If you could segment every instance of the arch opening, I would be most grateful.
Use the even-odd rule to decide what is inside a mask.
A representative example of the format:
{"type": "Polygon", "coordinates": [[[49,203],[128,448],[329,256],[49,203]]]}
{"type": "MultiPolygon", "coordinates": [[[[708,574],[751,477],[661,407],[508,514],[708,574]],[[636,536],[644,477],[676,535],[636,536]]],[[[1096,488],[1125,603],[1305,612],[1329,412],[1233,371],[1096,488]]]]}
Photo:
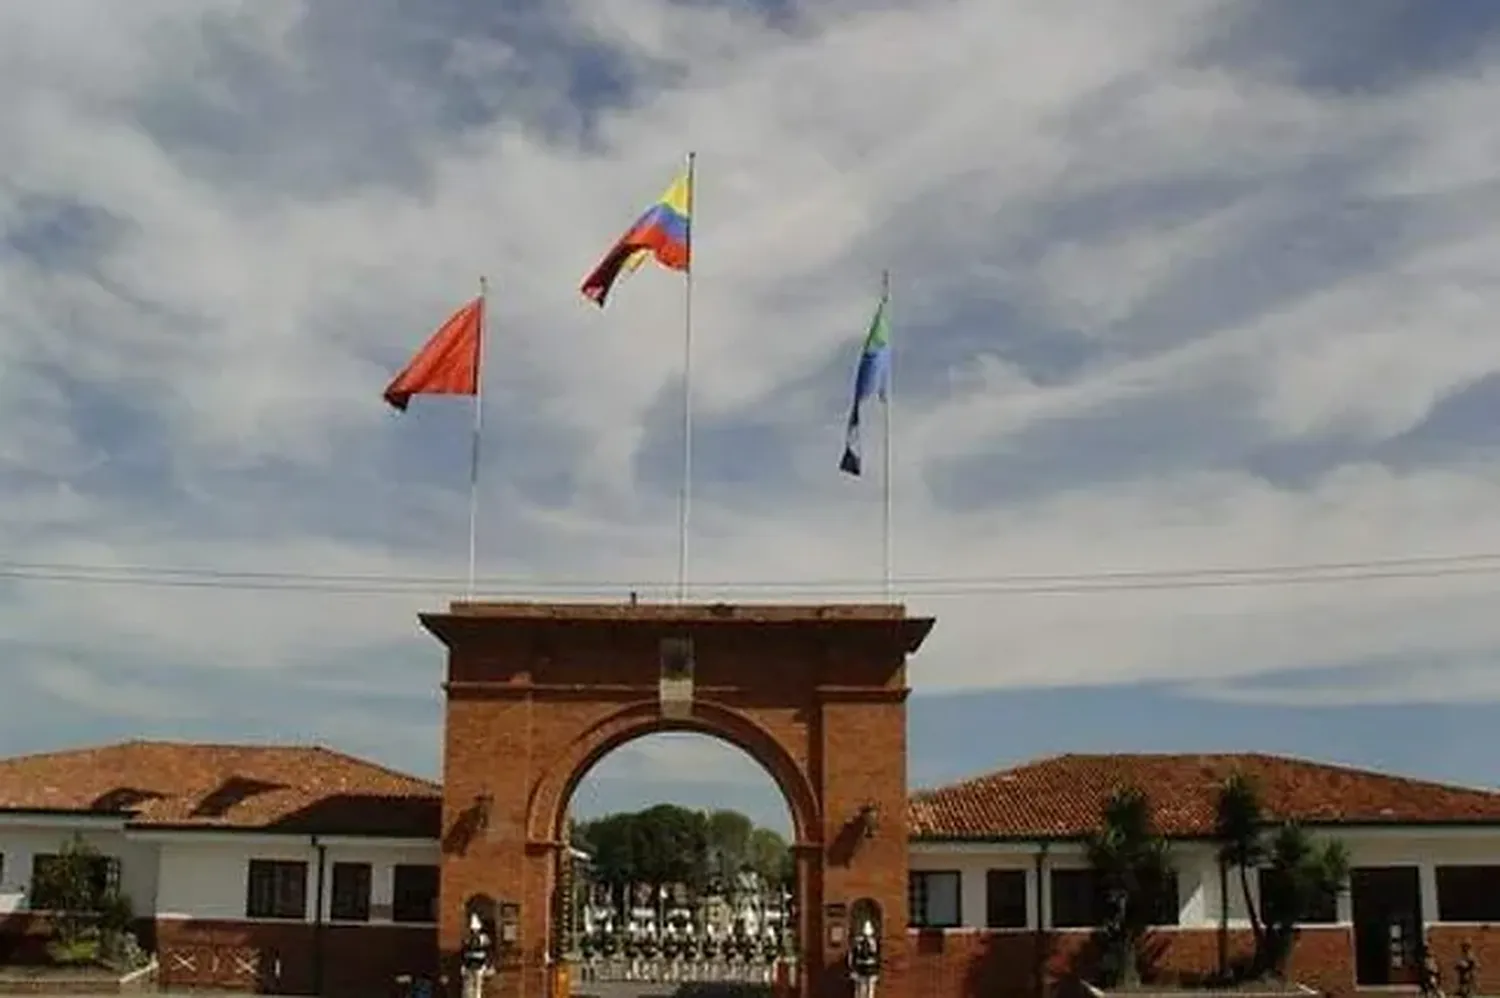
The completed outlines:
{"type": "Polygon", "coordinates": [[[599,740],[577,760],[556,801],[559,866],[553,903],[553,957],[571,965],[584,992],[595,985],[717,983],[770,986],[777,979],[794,979],[800,940],[798,859],[794,847],[809,817],[805,800],[800,814],[786,775],[775,767],[791,760],[766,759],[717,726],[683,719],[666,720],[657,715],[653,723],[627,725],[599,740]]]}
{"type": "Polygon", "coordinates": [[[820,824],[819,799],[804,770],[772,733],[741,712],[705,701],[696,702],[692,716],[676,718],[663,717],[655,700],[631,704],[605,717],[580,734],[537,783],[528,806],[527,827],[531,841],[563,843],[568,805],[583,777],[615,749],[652,734],[694,733],[713,737],[745,753],[768,773],[779,789],[790,814],[792,840],[797,846],[816,840],[820,824]]]}

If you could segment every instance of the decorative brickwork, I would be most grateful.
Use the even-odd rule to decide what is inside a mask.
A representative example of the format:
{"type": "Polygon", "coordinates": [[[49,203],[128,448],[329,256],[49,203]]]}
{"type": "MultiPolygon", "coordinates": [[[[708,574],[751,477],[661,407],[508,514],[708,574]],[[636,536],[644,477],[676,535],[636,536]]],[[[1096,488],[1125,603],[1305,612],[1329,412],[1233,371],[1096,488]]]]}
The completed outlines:
{"type": "MultiPolygon", "coordinates": [[[[1080,977],[1090,978],[1097,969],[1097,957],[1088,932],[1001,932],[977,930],[956,932],[914,932],[910,998],[1042,998],[1078,992],[1065,986],[1080,977]]],[[[1352,998],[1354,991],[1352,935],[1346,926],[1302,930],[1288,969],[1288,978],[1336,998],[1352,998]]],[[[1155,981],[1169,987],[1199,986],[1217,969],[1218,931],[1210,929],[1176,929],[1155,933],[1146,944],[1153,957],[1155,981]]],[[[1248,931],[1230,932],[1231,959],[1249,954],[1252,944],[1248,931]]]]}
{"type": "Polygon", "coordinates": [[[785,795],[794,823],[803,994],[843,994],[844,950],[826,931],[825,908],[871,897],[882,906],[886,963],[880,994],[903,998],[908,992],[906,768],[906,656],[920,646],[933,621],[906,617],[900,606],[625,606],[508,604],[455,604],[448,613],[424,615],[423,624],[449,648],[445,737],[440,943],[447,968],[456,966],[466,898],[481,894],[520,905],[518,936],[489,985],[489,994],[536,998],[549,995],[548,941],[558,853],[565,847],[563,824],[572,790],[592,765],[617,746],[648,733],[672,730],[713,734],[743,749],[763,764],[785,795]],[[690,714],[663,717],[659,700],[662,641],[692,639],[696,693],[690,714]]]}
{"type": "Polygon", "coordinates": [[[158,920],[157,927],[159,978],[164,989],[204,989],[304,995],[321,994],[335,998],[392,994],[397,975],[433,975],[436,970],[436,931],[431,927],[383,925],[316,925],[303,923],[194,920],[158,920]]]}

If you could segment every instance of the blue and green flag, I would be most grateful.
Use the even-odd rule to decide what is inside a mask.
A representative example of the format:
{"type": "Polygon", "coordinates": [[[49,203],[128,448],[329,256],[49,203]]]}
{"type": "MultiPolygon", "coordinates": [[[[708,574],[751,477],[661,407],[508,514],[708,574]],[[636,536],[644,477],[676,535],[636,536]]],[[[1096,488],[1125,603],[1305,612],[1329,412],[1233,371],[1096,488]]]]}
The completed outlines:
{"type": "Polygon", "coordinates": [[[861,406],[870,397],[878,397],[883,404],[888,403],[891,351],[889,324],[889,293],[887,289],[883,294],[870,323],[856,371],[853,400],[847,423],[845,447],[839,470],[858,477],[863,469],[860,441],[861,406]]]}

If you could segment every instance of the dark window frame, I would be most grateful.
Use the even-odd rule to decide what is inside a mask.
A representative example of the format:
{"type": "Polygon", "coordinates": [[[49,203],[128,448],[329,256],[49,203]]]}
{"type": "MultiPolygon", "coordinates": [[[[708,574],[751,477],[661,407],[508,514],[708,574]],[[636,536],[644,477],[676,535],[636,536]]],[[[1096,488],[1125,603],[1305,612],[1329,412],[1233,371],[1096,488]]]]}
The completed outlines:
{"type": "Polygon", "coordinates": [[[909,870],[908,893],[911,927],[926,929],[955,929],[963,926],[963,888],[961,871],[952,869],[909,870]],[[930,913],[929,892],[926,886],[928,880],[951,877],[954,885],[953,918],[951,922],[935,920],[930,913]]]}
{"type": "MultiPolygon", "coordinates": [[[[1103,924],[1108,908],[1108,902],[1097,871],[1089,867],[1060,867],[1049,870],[1050,906],[1050,928],[1072,930],[1097,929],[1103,924]],[[1064,909],[1078,906],[1083,910],[1065,910],[1059,914],[1059,897],[1065,898],[1064,909]],[[1059,880],[1074,885],[1059,891],[1059,880]]],[[[1179,870],[1169,869],[1158,891],[1146,901],[1150,914],[1149,925],[1154,928],[1171,928],[1181,926],[1181,886],[1179,870]]]]}
{"type": "Polygon", "coordinates": [[[309,863],[301,860],[281,860],[253,858],[247,861],[245,906],[246,918],[285,921],[307,921],[308,890],[307,886],[309,863]]]}
{"type": "Polygon", "coordinates": [[[1049,916],[1050,927],[1058,929],[1097,929],[1103,920],[1104,907],[1097,872],[1090,868],[1063,867],[1050,869],[1048,880],[1050,897],[1049,916]],[[1083,907],[1083,912],[1071,911],[1060,912],[1060,908],[1070,907],[1076,904],[1083,907]],[[1073,885],[1072,889],[1059,890],[1059,881],[1073,885]],[[1066,905],[1059,906],[1059,898],[1065,899],[1066,905]]]}
{"type": "Polygon", "coordinates": [[[392,887],[391,922],[399,924],[435,924],[437,920],[437,902],[440,885],[439,867],[432,864],[397,864],[392,869],[392,887]],[[403,875],[407,877],[420,877],[418,884],[403,883],[403,875]],[[421,897],[430,892],[430,897],[421,897]]]}
{"type": "Polygon", "coordinates": [[[1451,863],[1435,866],[1434,871],[1437,907],[1437,921],[1444,923],[1477,924],[1500,922],[1500,864],[1486,863],[1462,864],[1451,863]],[[1487,912],[1482,906],[1486,903],[1492,906],[1487,912]]]}
{"type": "Polygon", "coordinates": [[[1175,869],[1169,869],[1154,896],[1150,899],[1152,908],[1150,925],[1154,928],[1167,928],[1181,926],[1181,886],[1179,872],[1175,869]]]}
{"type": "Polygon", "coordinates": [[[366,923],[371,920],[373,885],[373,865],[368,862],[333,862],[330,875],[329,921],[366,923]],[[354,883],[346,883],[343,877],[354,877],[354,883]]]}
{"type": "MultiPolygon", "coordinates": [[[[1310,910],[1299,913],[1295,924],[1302,926],[1325,926],[1338,924],[1338,906],[1339,892],[1333,892],[1314,904],[1310,910]]],[[[1256,871],[1256,885],[1257,897],[1263,908],[1268,894],[1266,884],[1272,869],[1267,867],[1259,867],[1256,871]]],[[[1266,918],[1274,918],[1273,914],[1267,913],[1266,918]]]]}
{"type": "Polygon", "coordinates": [[[1023,930],[1029,927],[1031,905],[1028,870],[1013,868],[993,868],[986,870],[985,878],[986,928],[1001,930],[1023,930]],[[1014,891],[1019,884],[1019,897],[1014,891]]]}

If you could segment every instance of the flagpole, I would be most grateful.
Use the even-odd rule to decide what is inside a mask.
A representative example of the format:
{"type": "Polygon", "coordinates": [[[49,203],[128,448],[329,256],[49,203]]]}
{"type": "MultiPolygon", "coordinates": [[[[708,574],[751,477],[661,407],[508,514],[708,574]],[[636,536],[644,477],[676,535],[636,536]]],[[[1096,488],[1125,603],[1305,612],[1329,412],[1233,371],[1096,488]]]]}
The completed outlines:
{"type": "Polygon", "coordinates": [[[687,588],[689,522],[691,507],[692,447],[692,315],[693,287],[693,230],[695,223],[695,153],[690,151],[687,155],[687,228],[688,264],[685,272],[684,305],[682,428],[682,478],[679,496],[678,553],[676,596],[679,602],[685,601],[687,588]]]}
{"type": "Polygon", "coordinates": [[[471,450],[468,561],[466,599],[472,602],[475,597],[477,552],[477,526],[479,503],[479,483],[483,405],[483,369],[484,349],[488,319],[488,286],[487,279],[481,275],[479,280],[480,292],[478,341],[476,345],[475,372],[475,385],[471,450]]]}
{"type": "MultiPolygon", "coordinates": [[[[891,598],[893,589],[892,484],[893,459],[892,446],[892,411],[894,399],[894,339],[887,339],[886,397],[883,409],[884,435],[883,503],[882,520],[884,593],[888,602],[891,598]]],[[[886,311],[885,319],[887,330],[892,327],[890,280],[890,272],[887,268],[882,274],[882,308],[886,311]]]]}

